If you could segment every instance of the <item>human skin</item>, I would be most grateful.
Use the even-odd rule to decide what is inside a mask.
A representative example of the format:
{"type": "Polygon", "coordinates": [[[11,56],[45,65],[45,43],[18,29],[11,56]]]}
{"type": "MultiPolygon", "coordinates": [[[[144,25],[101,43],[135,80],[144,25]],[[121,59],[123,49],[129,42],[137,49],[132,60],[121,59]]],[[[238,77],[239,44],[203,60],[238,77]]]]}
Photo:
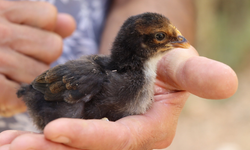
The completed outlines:
{"type": "Polygon", "coordinates": [[[21,131],[5,131],[0,134],[0,150],[24,150],[31,149],[48,150],[52,149],[69,150],[79,150],[84,149],[93,150],[97,149],[108,150],[143,150],[157,148],[164,148],[170,145],[174,137],[179,115],[188,97],[190,92],[195,93],[199,93],[203,98],[217,99],[226,98],[232,95],[236,91],[238,83],[236,75],[232,69],[225,64],[199,56],[193,47],[186,49],[175,49],[169,52],[158,64],[157,78],[155,86],[155,93],[153,106],[146,114],[142,115],[129,116],[121,119],[115,122],[110,122],[102,120],[65,119],[60,119],[53,121],[46,126],[43,134],[37,134],[21,131]]]}
{"type": "Polygon", "coordinates": [[[75,30],[75,22],[71,16],[64,14],[57,14],[57,11],[55,7],[45,2],[18,2],[0,1],[0,74],[0,116],[9,117],[17,113],[23,112],[27,109],[22,100],[17,98],[16,93],[20,83],[30,83],[37,76],[49,68],[49,64],[56,60],[62,52],[62,38],[70,35],[75,30]]]}
{"type": "MultiPolygon", "coordinates": [[[[13,150],[36,149],[43,150],[57,149],[62,150],[85,149],[90,149],[115,150],[120,149],[129,150],[133,149],[138,150],[142,149],[163,148],[168,147],[171,143],[174,137],[179,115],[190,93],[206,98],[215,99],[221,99],[229,97],[235,93],[238,84],[237,77],[233,70],[226,65],[216,61],[199,56],[196,50],[192,46],[188,49],[175,49],[169,52],[158,64],[157,78],[155,84],[155,94],[153,106],[147,113],[143,115],[129,116],[121,119],[115,122],[110,122],[102,120],[65,119],[60,119],[53,121],[46,126],[43,134],[37,134],[21,131],[5,131],[0,134],[0,150],[5,150],[9,149],[13,150]]],[[[120,0],[114,2],[107,20],[103,35],[103,41],[101,45],[101,53],[109,53],[110,42],[118,30],[120,25],[128,16],[145,11],[161,11],[155,9],[155,5],[151,4],[151,1],[144,1],[140,0],[136,1],[124,1],[120,0]],[[154,6],[154,8],[145,9],[141,6],[154,6]],[[143,5],[148,2],[151,5],[143,5]]],[[[186,10],[178,9],[178,7],[184,8],[181,3],[174,1],[166,1],[169,3],[166,7],[171,6],[170,10],[174,8],[179,12],[175,13],[165,14],[178,28],[188,40],[192,43],[193,35],[186,31],[186,27],[194,28],[194,22],[186,23],[184,27],[177,19],[183,14],[187,15],[190,9],[186,10]],[[177,13],[179,17],[174,17],[177,13]]]]}

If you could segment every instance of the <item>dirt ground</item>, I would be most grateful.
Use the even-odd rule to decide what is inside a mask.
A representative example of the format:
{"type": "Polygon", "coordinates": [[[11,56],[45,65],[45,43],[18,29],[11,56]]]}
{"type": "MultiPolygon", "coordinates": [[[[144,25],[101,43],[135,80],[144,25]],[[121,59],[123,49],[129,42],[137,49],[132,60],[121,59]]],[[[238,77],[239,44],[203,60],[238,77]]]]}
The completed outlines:
{"type": "Polygon", "coordinates": [[[222,100],[208,100],[197,97],[192,95],[187,102],[185,107],[180,117],[175,139],[170,147],[165,150],[250,150],[250,86],[250,70],[242,73],[238,74],[239,82],[239,86],[238,90],[235,95],[228,99],[222,100]]]}

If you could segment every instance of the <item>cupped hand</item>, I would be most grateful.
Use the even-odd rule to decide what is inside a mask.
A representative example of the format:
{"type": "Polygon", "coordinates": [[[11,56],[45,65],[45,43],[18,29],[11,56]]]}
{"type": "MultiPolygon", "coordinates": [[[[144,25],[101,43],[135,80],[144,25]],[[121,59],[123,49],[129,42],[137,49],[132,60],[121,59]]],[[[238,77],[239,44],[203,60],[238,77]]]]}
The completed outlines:
{"type": "Polygon", "coordinates": [[[24,111],[26,108],[24,104],[15,94],[18,88],[20,83],[29,83],[37,76],[49,68],[49,64],[57,59],[60,55],[62,51],[62,38],[68,36],[73,32],[75,25],[73,18],[65,14],[57,14],[57,11],[55,7],[45,2],[20,2],[0,1],[0,94],[0,116],[4,116],[6,117],[14,115],[16,113],[24,111]]]}
{"type": "Polygon", "coordinates": [[[44,130],[44,134],[37,134],[20,131],[6,131],[0,134],[0,150],[24,150],[28,149],[51,150],[55,149],[64,150],[86,149],[90,150],[94,149],[111,150],[147,150],[164,148],[170,145],[174,137],[179,115],[190,93],[206,98],[215,99],[220,99],[229,97],[235,93],[238,84],[237,77],[233,70],[225,64],[203,57],[199,57],[194,48],[190,47],[189,49],[176,49],[169,52],[158,64],[157,78],[155,84],[155,101],[152,107],[146,114],[142,115],[129,116],[121,119],[115,122],[110,122],[103,120],[60,119],[53,121],[46,126],[44,130]]]}

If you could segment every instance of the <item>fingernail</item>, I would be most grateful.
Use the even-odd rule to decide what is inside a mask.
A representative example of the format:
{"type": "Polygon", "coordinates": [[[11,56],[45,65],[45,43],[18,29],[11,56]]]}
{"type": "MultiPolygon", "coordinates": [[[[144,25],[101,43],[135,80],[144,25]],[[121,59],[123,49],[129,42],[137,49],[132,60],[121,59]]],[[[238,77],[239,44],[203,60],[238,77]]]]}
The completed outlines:
{"type": "Polygon", "coordinates": [[[70,139],[66,137],[62,136],[57,137],[59,138],[53,139],[54,142],[62,143],[66,143],[64,144],[70,143],[70,139]]]}

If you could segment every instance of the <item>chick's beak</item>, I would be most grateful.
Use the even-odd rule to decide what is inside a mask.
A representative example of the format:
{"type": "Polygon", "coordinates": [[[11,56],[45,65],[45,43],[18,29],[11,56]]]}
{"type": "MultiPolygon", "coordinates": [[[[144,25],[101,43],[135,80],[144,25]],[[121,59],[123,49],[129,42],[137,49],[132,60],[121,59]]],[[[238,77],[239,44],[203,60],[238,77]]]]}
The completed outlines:
{"type": "Polygon", "coordinates": [[[173,48],[189,48],[190,46],[190,45],[186,39],[182,36],[178,36],[178,40],[176,41],[171,42],[170,44],[171,44],[173,48]]]}

